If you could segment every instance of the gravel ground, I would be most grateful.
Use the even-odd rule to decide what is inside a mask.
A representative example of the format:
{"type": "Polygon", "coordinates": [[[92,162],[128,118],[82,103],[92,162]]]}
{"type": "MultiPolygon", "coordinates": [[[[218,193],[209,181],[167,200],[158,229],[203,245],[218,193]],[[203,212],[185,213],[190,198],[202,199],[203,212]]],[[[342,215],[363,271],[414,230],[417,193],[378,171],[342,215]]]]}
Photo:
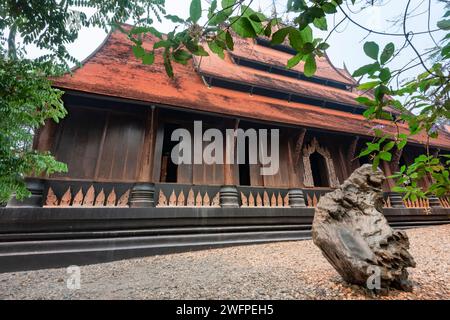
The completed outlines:
{"type": "Polygon", "coordinates": [[[66,286],[67,274],[65,269],[54,269],[0,274],[0,299],[450,299],[450,223],[449,225],[407,230],[411,243],[411,252],[417,263],[417,268],[410,269],[410,278],[414,283],[414,291],[409,293],[392,290],[387,295],[377,296],[358,287],[346,284],[321,254],[318,248],[310,241],[285,242],[224,248],[156,256],[85,266],[81,266],[81,288],[77,290],[69,290],[66,286]]]}

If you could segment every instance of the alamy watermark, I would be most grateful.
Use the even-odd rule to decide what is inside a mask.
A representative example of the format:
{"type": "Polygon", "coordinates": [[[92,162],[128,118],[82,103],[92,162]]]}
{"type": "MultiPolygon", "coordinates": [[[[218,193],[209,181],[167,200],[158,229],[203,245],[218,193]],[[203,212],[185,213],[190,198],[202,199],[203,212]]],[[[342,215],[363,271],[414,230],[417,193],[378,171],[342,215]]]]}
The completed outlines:
{"type": "Polygon", "coordinates": [[[193,137],[189,130],[182,128],[175,129],[172,133],[171,140],[180,142],[171,150],[171,161],[177,165],[184,164],[246,164],[246,146],[248,146],[248,164],[261,164],[260,175],[274,175],[278,173],[279,167],[279,129],[248,129],[244,131],[243,129],[225,129],[225,138],[222,130],[211,128],[203,131],[202,121],[194,121],[194,126],[193,137]],[[209,144],[204,145],[205,141],[209,144]]]}

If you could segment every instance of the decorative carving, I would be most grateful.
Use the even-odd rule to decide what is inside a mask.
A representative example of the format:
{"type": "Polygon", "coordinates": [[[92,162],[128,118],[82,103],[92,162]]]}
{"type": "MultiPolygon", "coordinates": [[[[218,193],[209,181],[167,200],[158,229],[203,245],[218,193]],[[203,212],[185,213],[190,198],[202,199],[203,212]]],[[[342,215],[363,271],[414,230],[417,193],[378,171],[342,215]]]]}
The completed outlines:
{"type": "Polygon", "coordinates": [[[71,192],[71,188],[69,187],[62,197],[60,202],[59,206],[70,206],[71,201],[72,197],[71,192]]]}
{"type": "Polygon", "coordinates": [[[83,197],[84,197],[81,186],[79,190],[76,194],[73,200],[72,205],[73,207],[77,207],[81,206],[83,202],[83,197]]]}
{"type": "Polygon", "coordinates": [[[313,207],[313,202],[309,194],[307,194],[307,206],[309,207],[313,207]]]}
{"type": "Polygon", "coordinates": [[[207,191],[206,191],[204,196],[203,199],[203,206],[210,206],[210,199],[207,191]]]}
{"type": "Polygon", "coordinates": [[[111,192],[109,194],[106,201],[106,206],[110,206],[114,207],[116,203],[116,194],[114,188],[113,188],[111,192]]]}
{"type": "Polygon", "coordinates": [[[200,191],[198,191],[196,198],[196,206],[202,206],[202,197],[200,191]]]}
{"type": "Polygon", "coordinates": [[[269,198],[267,191],[264,191],[263,194],[263,205],[266,207],[270,207],[270,203],[269,198]]]}
{"type": "Polygon", "coordinates": [[[182,189],[178,197],[177,202],[177,206],[185,206],[185,198],[183,190],[182,189]]]}
{"type": "Polygon", "coordinates": [[[83,206],[93,206],[95,197],[95,189],[92,184],[88,189],[83,200],[83,206]]]}
{"type": "Polygon", "coordinates": [[[294,159],[294,169],[297,170],[298,166],[300,160],[301,150],[303,146],[303,143],[306,132],[306,129],[301,129],[301,130],[297,138],[295,147],[293,161],[294,159]]]}
{"type": "Polygon", "coordinates": [[[314,182],[311,167],[310,159],[310,155],[317,152],[324,157],[326,163],[330,187],[338,187],[339,183],[336,175],[332,158],[330,152],[325,148],[320,146],[316,138],[313,138],[310,144],[303,149],[304,177],[304,185],[307,187],[314,187],[314,182]]]}
{"type": "Polygon", "coordinates": [[[119,199],[117,203],[117,207],[128,207],[129,197],[130,193],[130,189],[128,189],[119,199]]]}
{"type": "Polygon", "coordinates": [[[195,201],[194,192],[192,188],[190,188],[190,191],[189,189],[186,205],[190,207],[191,207],[195,206],[195,201]]]}
{"type": "Polygon", "coordinates": [[[174,190],[173,190],[169,198],[169,206],[176,206],[177,204],[177,198],[174,190]]]}
{"type": "Polygon", "coordinates": [[[271,200],[271,205],[272,207],[276,207],[277,205],[277,200],[274,193],[272,193],[271,200]]]}
{"type": "Polygon", "coordinates": [[[161,189],[160,189],[159,193],[158,202],[157,206],[162,207],[168,206],[167,205],[167,198],[164,193],[163,193],[161,189]]]}
{"type": "Polygon", "coordinates": [[[439,198],[440,204],[441,202],[442,207],[446,208],[450,208],[450,202],[448,197],[446,196],[442,196],[444,197],[439,198]]]}
{"type": "Polygon", "coordinates": [[[313,200],[312,198],[313,206],[314,207],[316,207],[318,202],[318,199],[315,193],[314,192],[313,200]]]}
{"type": "Polygon", "coordinates": [[[47,192],[47,196],[46,199],[45,206],[51,207],[56,206],[58,206],[58,200],[54,192],[50,186],[47,192]]]}
{"type": "Polygon", "coordinates": [[[241,192],[241,207],[248,207],[248,202],[247,198],[243,192],[241,192]]]}
{"type": "Polygon", "coordinates": [[[289,204],[289,195],[287,192],[283,200],[284,204],[284,207],[290,207],[289,204]]]}
{"type": "Polygon", "coordinates": [[[253,195],[251,191],[248,198],[248,206],[250,207],[254,207],[255,205],[255,200],[253,195]]]}
{"type": "Polygon", "coordinates": [[[100,192],[97,196],[95,200],[95,202],[94,206],[104,206],[105,200],[105,194],[103,188],[102,188],[100,192]]]}
{"type": "Polygon", "coordinates": [[[220,196],[219,192],[217,192],[212,201],[212,206],[215,207],[220,207],[220,196]]]}
{"type": "Polygon", "coordinates": [[[262,207],[263,203],[262,205],[262,199],[258,191],[256,198],[256,206],[258,207],[262,207]]]}
{"type": "Polygon", "coordinates": [[[277,201],[277,203],[279,207],[283,207],[283,199],[280,192],[278,192],[277,201]]]}

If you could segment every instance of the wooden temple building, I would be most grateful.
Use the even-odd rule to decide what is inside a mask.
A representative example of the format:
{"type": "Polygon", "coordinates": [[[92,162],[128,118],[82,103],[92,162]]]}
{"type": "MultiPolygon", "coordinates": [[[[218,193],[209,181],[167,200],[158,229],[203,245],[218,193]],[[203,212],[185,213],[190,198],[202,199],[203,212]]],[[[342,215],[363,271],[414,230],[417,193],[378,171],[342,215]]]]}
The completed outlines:
{"type": "MultiPolygon", "coordinates": [[[[12,200],[6,208],[0,208],[0,256],[12,268],[20,264],[16,258],[6,257],[8,252],[22,252],[24,257],[43,248],[59,248],[64,245],[76,247],[81,256],[86,256],[86,252],[129,252],[123,248],[133,247],[137,255],[156,247],[182,242],[186,246],[200,244],[299,239],[308,234],[316,203],[321,195],[342,183],[357,167],[369,160],[356,157],[366,143],[373,139],[373,126],[383,125],[385,131],[394,133],[396,128],[386,121],[368,122],[362,115],[365,109],[354,100],[358,95],[357,84],[348,71],[334,66],[326,56],[317,60],[317,73],[310,78],[304,76],[302,63],[289,70],[284,67],[295,52],[286,45],[271,46],[265,39],[236,39],[234,51],[226,53],[224,60],[213,54],[207,57],[196,58],[187,65],[174,64],[175,79],[167,77],[160,54],[153,65],[144,65],[133,56],[130,43],[125,34],[115,31],[110,34],[101,46],[70,74],[54,79],[54,86],[63,90],[68,116],[57,124],[50,121],[35,135],[34,149],[48,150],[68,166],[68,172],[30,181],[31,198],[22,203],[12,200]],[[230,128],[279,129],[279,171],[273,175],[260,175],[261,164],[173,164],[169,153],[176,142],[171,141],[171,133],[178,127],[193,131],[194,121],[202,121],[204,129],[215,128],[224,131],[230,128]],[[85,247],[73,241],[80,239],[91,239],[85,247]],[[10,248],[13,241],[19,243],[14,250],[10,248]]],[[[400,196],[389,192],[394,182],[386,180],[385,214],[393,225],[450,221],[448,197],[403,201],[400,196]]],[[[424,150],[425,135],[412,136],[404,151],[395,153],[391,163],[382,162],[380,166],[387,176],[411,161],[424,150]]],[[[431,140],[431,152],[444,153],[450,151],[450,134],[441,131],[439,138],[431,140]]],[[[148,37],[144,47],[151,49],[155,38],[148,37]]],[[[54,254],[54,261],[61,259],[62,252],[54,254]]],[[[406,125],[400,125],[400,130],[407,131],[406,125]]]]}

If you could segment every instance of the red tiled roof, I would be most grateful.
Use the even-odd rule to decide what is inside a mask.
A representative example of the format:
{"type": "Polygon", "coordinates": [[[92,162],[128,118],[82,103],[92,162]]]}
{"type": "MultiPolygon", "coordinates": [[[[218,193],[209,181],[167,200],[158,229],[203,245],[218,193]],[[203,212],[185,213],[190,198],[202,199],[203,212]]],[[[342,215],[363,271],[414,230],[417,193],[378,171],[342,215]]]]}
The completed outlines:
{"type": "MultiPolygon", "coordinates": [[[[171,79],[166,75],[160,54],[156,55],[155,64],[148,66],[135,59],[131,50],[131,43],[123,33],[115,30],[95,53],[87,59],[82,67],[74,70],[72,74],[67,74],[54,80],[53,85],[59,88],[135,100],[233,116],[302,126],[369,136],[372,132],[371,128],[376,124],[384,124],[388,132],[396,133],[396,128],[386,121],[368,122],[360,115],[303,104],[297,103],[216,87],[208,88],[191,63],[186,66],[174,63],[175,78],[171,79]]],[[[224,61],[214,55],[203,58],[199,68],[225,76],[293,90],[311,95],[350,103],[353,93],[304,81],[296,80],[273,74],[261,74],[261,72],[233,64],[228,55],[224,61]]],[[[450,150],[450,135],[443,133],[436,139],[432,139],[431,144],[450,150]]],[[[410,139],[418,144],[426,141],[424,135],[416,135],[410,139]]],[[[151,50],[154,38],[149,37],[143,46],[151,50]]],[[[400,130],[405,131],[407,127],[401,126],[400,130]]]]}

